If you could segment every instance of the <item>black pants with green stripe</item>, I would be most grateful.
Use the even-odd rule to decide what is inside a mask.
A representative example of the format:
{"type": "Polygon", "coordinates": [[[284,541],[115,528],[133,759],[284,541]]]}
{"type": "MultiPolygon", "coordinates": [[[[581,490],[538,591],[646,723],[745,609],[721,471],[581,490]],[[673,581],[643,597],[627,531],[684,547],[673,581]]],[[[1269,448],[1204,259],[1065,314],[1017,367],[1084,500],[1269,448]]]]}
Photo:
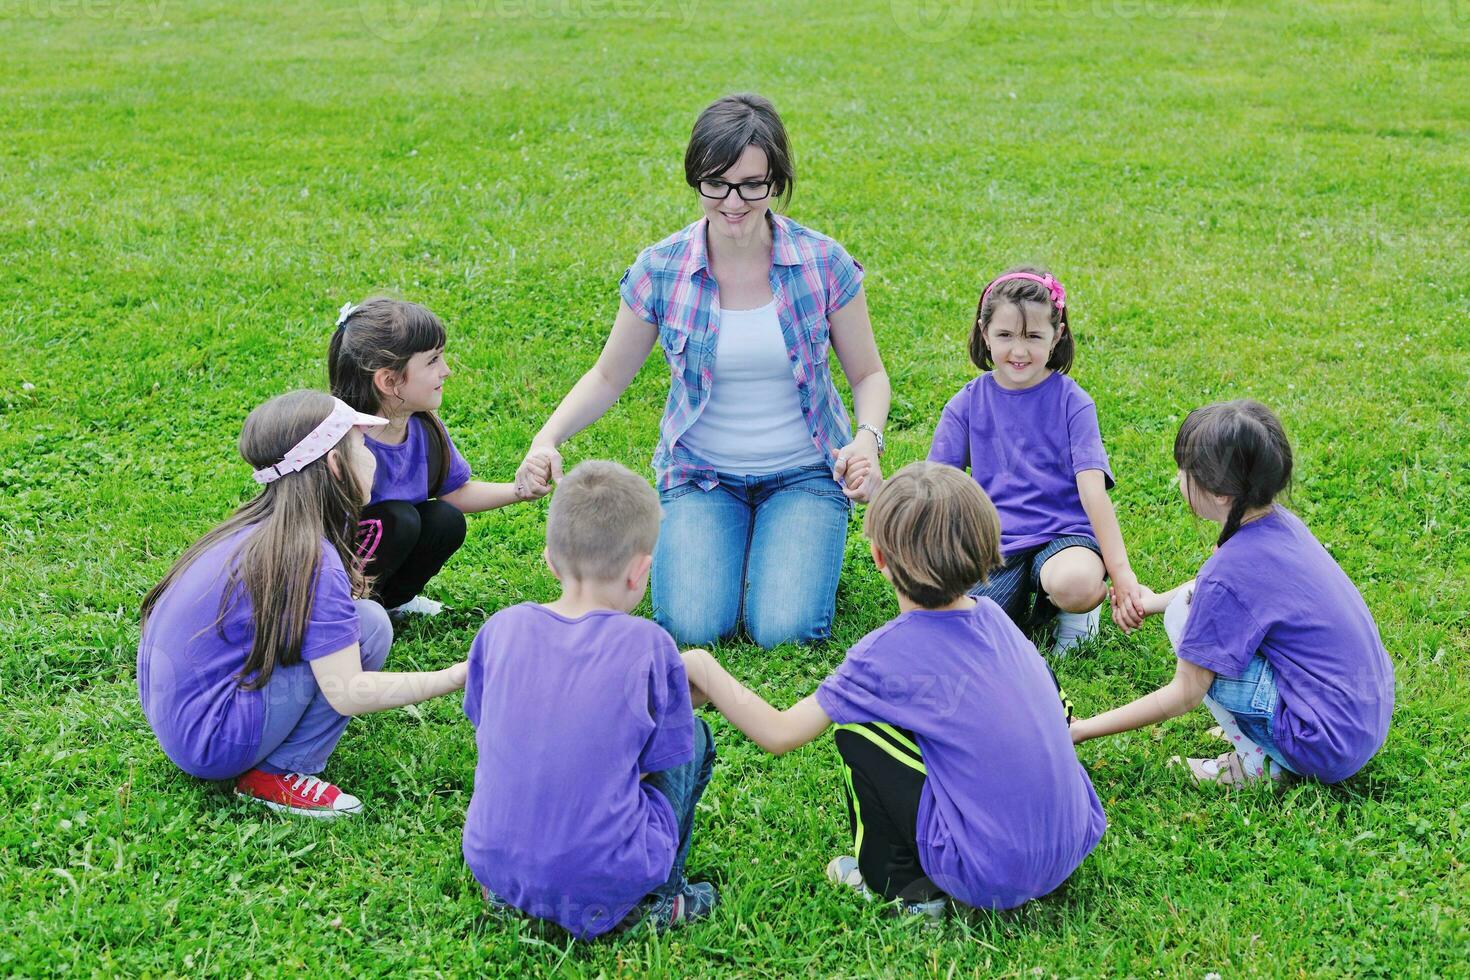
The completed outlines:
{"type": "MultiPolygon", "coordinates": [[[[837,724],[833,737],[844,766],[844,787],[859,869],[868,887],[888,900],[927,901],[944,894],[926,875],[919,864],[916,835],[919,804],[927,771],[913,732],[883,723],[837,724]]],[[[1066,722],[1072,721],[1073,705],[1052,673],[1066,722]]]]}
{"type": "Polygon", "coordinates": [[[944,894],[925,874],[919,863],[916,835],[919,802],[927,773],[912,732],[882,723],[836,725],[833,738],[844,765],[844,786],[859,869],[869,888],[887,900],[928,901],[944,894]]]}

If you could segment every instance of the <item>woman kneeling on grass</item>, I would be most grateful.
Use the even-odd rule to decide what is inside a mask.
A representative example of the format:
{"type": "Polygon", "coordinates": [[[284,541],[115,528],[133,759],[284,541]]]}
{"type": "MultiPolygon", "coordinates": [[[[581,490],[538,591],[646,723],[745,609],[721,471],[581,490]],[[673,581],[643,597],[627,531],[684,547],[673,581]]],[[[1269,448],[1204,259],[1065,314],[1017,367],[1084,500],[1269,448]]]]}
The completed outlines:
{"type": "Polygon", "coordinates": [[[992,599],[967,597],[966,590],[1001,565],[997,513],[979,485],[959,470],[937,463],[907,465],[880,489],[863,526],[877,567],[896,589],[901,615],[860,640],[816,692],[785,711],[776,710],[728,674],[706,650],[684,654],[694,700],[712,702],[736,727],[775,755],[805,745],[836,722],[834,741],[842,758],[856,855],[836,857],[827,867],[830,879],[899,903],[903,911],[942,918],[949,898],[977,908],[1010,908],[1054,890],[1074,871],[1102,836],[1106,821],[1096,794],[1068,739],[1067,718],[1054,678],[1035,647],[992,599]]]}
{"type": "Polygon", "coordinates": [[[1298,517],[1273,502],[1291,479],[1292,451],[1278,418],[1259,402],[1242,400],[1210,405],[1191,412],[1176,435],[1174,454],[1182,493],[1196,515],[1222,525],[1216,549],[1192,580],[1161,596],[1142,588],[1145,614],[1164,613],[1166,630],[1177,657],[1176,674],[1167,685],[1125,706],[1071,724],[1074,742],[1143,727],[1206,705],[1233,749],[1215,759],[1187,759],[1192,775],[1199,781],[1238,783],[1296,774],[1334,783],[1356,773],[1385,741],[1393,705],[1393,670],[1373,618],[1353,583],[1298,517]]]}
{"type": "Polygon", "coordinates": [[[603,415],[633,380],[657,341],[670,369],[670,386],[653,462],[664,515],[652,569],[651,596],[654,618],[682,645],[705,645],[733,635],[741,625],[762,648],[829,637],[853,499],[865,503],[881,481],[879,462],[891,392],[868,317],[861,267],[837,242],[772,210],[795,184],[786,132],[772,104],[756,95],[734,95],[710,104],[695,123],[685,155],[685,177],[703,214],[698,221],[643,251],[621,279],[621,304],[599,360],[573,387],[533,440],[516,476],[518,494],[542,496],[562,473],[558,446],[603,415]],[[829,365],[829,349],[835,352],[852,390],[857,427],[852,427],[829,365]]]}
{"type": "Polygon", "coordinates": [[[334,817],[361,811],[361,801],[318,778],[351,716],[419,702],[464,686],[466,662],[437,672],[381,673],[393,636],[387,613],[374,601],[359,598],[366,586],[352,546],[358,515],[372,485],[375,460],[363,445],[362,428],[386,425],[386,419],[364,415],[326,393],[299,390],[265,402],[247,417],[238,446],[264,490],[187,550],[143,601],[137,675],[143,710],[166,755],[184,771],[203,779],[236,779],[236,793],[282,811],[314,817],[334,817]]]}

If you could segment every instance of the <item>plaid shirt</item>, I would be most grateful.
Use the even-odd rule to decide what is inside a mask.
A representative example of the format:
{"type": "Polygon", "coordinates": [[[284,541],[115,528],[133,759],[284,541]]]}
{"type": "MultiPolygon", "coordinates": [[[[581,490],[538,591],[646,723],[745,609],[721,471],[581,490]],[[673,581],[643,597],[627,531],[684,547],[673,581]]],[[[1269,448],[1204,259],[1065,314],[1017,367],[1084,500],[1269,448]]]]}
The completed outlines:
{"type": "MultiPolygon", "coordinates": [[[[708,267],[706,236],[707,219],[702,219],[643,251],[620,280],[620,296],[641,319],[658,327],[658,339],[671,371],[671,384],[653,462],[658,489],[667,490],[692,480],[706,491],[719,484],[714,467],[679,442],[696,420],[710,396],[720,320],[717,284],[708,267]]],[[[847,410],[835,388],[828,360],[830,315],[851,300],[861,287],[863,269],[837,242],[770,211],[769,216],[773,239],[770,283],[803,417],[814,444],[832,464],[838,451],[852,439],[847,410]]]]}

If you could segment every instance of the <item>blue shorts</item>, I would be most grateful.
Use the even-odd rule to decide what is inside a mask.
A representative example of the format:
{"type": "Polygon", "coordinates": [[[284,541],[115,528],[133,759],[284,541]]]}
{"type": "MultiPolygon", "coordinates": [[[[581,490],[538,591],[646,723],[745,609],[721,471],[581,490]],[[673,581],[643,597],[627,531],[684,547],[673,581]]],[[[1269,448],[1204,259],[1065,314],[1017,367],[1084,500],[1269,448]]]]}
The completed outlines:
{"type": "Polygon", "coordinates": [[[1058,553],[1071,547],[1084,547],[1101,556],[1101,550],[1097,542],[1091,538],[1079,535],[1067,535],[1055,539],[1043,545],[1014,552],[1007,557],[1003,566],[969,592],[972,597],[987,597],[996,602],[1022,631],[1029,631],[1050,622],[1059,611],[1040,588],[1041,570],[1046,561],[1058,553]]]}
{"type": "Polygon", "coordinates": [[[1252,657],[1240,678],[1229,678],[1217,675],[1206,695],[1231,714],[1243,735],[1253,741],[1271,758],[1289,772],[1297,772],[1284,758],[1273,736],[1274,717],[1279,699],[1273,667],[1259,651],[1252,657]]]}

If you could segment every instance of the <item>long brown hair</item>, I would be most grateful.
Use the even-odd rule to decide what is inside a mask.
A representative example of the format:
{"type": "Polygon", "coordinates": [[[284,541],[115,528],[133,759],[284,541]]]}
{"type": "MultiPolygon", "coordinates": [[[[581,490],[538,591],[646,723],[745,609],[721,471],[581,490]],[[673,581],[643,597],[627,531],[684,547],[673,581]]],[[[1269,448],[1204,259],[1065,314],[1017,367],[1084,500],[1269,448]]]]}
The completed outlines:
{"type": "MultiPolygon", "coordinates": [[[[323,538],[335,549],[347,571],[354,595],[364,594],[366,582],[354,554],[356,526],[364,490],[347,462],[349,431],[332,451],[340,452],[339,475],[333,473],[325,456],[274,481],[185,551],[141,603],[142,624],[168,588],[207,550],[241,529],[252,528],[228,559],[229,570],[213,627],[223,639],[223,622],[230,611],[242,597],[251,602],[253,635],[250,652],[237,677],[242,687],[250,691],[265,686],[275,667],[298,664],[305,630],[311,612],[323,538]]],[[[328,393],[300,389],[271,399],[249,413],[237,446],[242,457],[256,470],[276,463],[331,413],[335,401],[328,393]]]]}
{"type": "MultiPolygon", "coordinates": [[[[446,330],[436,315],[422,305],[383,297],[376,297],[363,301],[338,323],[329,343],[328,371],[331,393],[361,413],[387,415],[393,406],[385,404],[375,381],[375,372],[385,368],[401,376],[414,354],[444,348],[447,338],[446,330]]],[[[429,457],[439,461],[439,470],[428,475],[429,495],[434,496],[447,477],[449,461],[449,437],[442,422],[434,412],[414,412],[423,424],[429,439],[434,440],[438,450],[429,457]]]]}

